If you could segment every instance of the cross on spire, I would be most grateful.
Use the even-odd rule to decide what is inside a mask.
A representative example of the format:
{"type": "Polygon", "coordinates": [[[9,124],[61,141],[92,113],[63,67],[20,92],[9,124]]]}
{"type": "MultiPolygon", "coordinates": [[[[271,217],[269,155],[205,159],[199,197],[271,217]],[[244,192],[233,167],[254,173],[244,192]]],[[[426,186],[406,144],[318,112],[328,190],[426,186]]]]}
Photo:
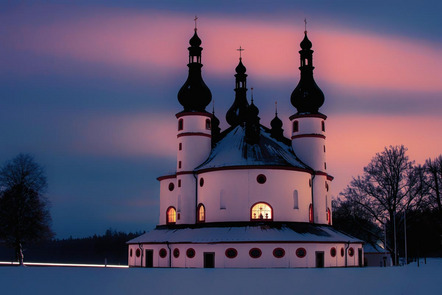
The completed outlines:
{"type": "Polygon", "coordinates": [[[275,114],[277,117],[278,112],[277,114],[277,101],[275,101],[275,114]]]}
{"type": "Polygon", "coordinates": [[[241,54],[243,50],[244,52],[244,50],[240,45],[239,49],[236,50],[239,51],[240,55],[240,59],[242,58],[241,54]]]}
{"type": "Polygon", "coordinates": [[[305,17],[304,21],[305,25],[305,32],[307,32],[306,26],[307,28],[307,21],[305,17]]]}
{"type": "Polygon", "coordinates": [[[198,17],[196,15],[194,19],[195,25],[195,29],[193,30],[197,31],[197,21],[198,17]]]}

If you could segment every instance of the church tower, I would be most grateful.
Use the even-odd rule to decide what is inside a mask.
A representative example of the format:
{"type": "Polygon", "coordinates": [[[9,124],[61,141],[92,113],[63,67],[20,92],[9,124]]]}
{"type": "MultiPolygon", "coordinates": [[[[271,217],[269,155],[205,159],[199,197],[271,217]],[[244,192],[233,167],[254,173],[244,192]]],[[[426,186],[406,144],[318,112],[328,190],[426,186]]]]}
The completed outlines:
{"type": "Polygon", "coordinates": [[[211,92],[202,79],[201,67],[202,69],[201,57],[202,47],[200,47],[201,41],[197,34],[197,30],[195,26],[194,35],[190,40],[189,55],[189,71],[187,80],[178,92],[178,100],[184,110],[175,115],[178,121],[178,129],[177,136],[178,142],[176,184],[178,190],[177,193],[176,224],[186,224],[195,223],[196,217],[196,181],[193,170],[207,158],[211,150],[212,126],[212,119],[213,115],[206,111],[206,107],[211,101],[212,96],[211,92]]]}
{"type": "Polygon", "coordinates": [[[314,171],[311,182],[312,190],[312,198],[310,218],[310,222],[327,224],[331,224],[331,200],[328,194],[329,186],[329,177],[326,172],[326,148],[325,141],[326,137],[325,128],[325,121],[327,117],[318,111],[324,102],[324,94],[316,83],[313,77],[313,55],[312,44],[307,35],[307,31],[304,31],[305,36],[300,45],[300,80],[297,86],[291,94],[291,103],[298,111],[290,117],[292,131],[291,132],[292,147],[298,157],[306,164],[311,167],[314,171]]]}

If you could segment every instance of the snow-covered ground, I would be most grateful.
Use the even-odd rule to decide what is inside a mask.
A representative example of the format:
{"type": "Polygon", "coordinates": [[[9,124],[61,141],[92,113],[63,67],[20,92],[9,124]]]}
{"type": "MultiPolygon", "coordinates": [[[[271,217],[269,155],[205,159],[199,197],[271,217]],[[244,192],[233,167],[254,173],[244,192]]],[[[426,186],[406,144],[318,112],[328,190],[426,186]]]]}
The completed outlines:
{"type": "Polygon", "coordinates": [[[379,268],[285,269],[160,269],[132,268],[128,269],[110,268],[55,267],[22,267],[4,266],[0,267],[0,294],[159,294],[265,294],[337,294],[341,295],[378,294],[441,294],[442,282],[442,259],[428,259],[425,265],[422,260],[419,268],[416,263],[401,267],[379,268]]]}

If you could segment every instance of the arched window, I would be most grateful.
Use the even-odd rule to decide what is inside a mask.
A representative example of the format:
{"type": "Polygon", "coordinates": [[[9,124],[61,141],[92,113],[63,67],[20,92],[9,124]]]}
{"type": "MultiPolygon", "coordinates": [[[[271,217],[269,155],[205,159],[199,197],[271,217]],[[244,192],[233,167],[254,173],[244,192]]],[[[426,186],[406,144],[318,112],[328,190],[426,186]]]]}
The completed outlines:
{"type": "Polygon", "coordinates": [[[298,191],[296,190],[294,190],[293,195],[293,209],[299,209],[298,198],[298,191]]]}
{"type": "Polygon", "coordinates": [[[313,207],[311,203],[309,206],[309,222],[312,223],[314,222],[313,215],[313,207]]]}
{"type": "Polygon", "coordinates": [[[199,204],[197,208],[197,222],[201,222],[199,223],[205,222],[205,208],[203,204],[199,204]]]}
{"type": "Polygon", "coordinates": [[[169,224],[175,224],[176,222],[176,209],[172,206],[168,208],[166,212],[166,223],[169,224]]]}
{"type": "Polygon", "coordinates": [[[211,129],[211,120],[210,119],[206,119],[206,129],[209,130],[211,129]]]}
{"type": "Polygon", "coordinates": [[[293,132],[298,132],[299,130],[299,126],[298,121],[294,121],[293,124],[293,132]]]}
{"type": "Polygon", "coordinates": [[[272,207],[268,204],[263,202],[259,202],[252,206],[251,211],[251,220],[272,220],[273,218],[273,212],[272,207]]]}
{"type": "Polygon", "coordinates": [[[183,130],[183,119],[179,119],[178,124],[178,128],[179,132],[181,130],[183,130]]]}

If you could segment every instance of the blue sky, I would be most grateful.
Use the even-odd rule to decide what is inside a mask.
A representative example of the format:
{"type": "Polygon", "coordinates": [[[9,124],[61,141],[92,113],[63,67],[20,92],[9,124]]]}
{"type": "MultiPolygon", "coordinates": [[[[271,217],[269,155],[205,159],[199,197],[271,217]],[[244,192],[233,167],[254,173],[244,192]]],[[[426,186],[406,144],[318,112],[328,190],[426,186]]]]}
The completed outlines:
{"type": "Polygon", "coordinates": [[[426,158],[438,156],[441,150],[440,127],[442,123],[442,62],[441,5],[439,1],[145,1],[63,1],[8,1],[0,3],[0,130],[3,145],[0,151],[0,161],[6,161],[21,152],[30,153],[45,167],[48,177],[53,227],[59,238],[74,236],[80,237],[103,232],[110,227],[124,231],[148,230],[156,225],[158,219],[159,189],[156,177],[173,171],[175,164],[175,114],[182,109],[175,96],[187,77],[187,43],[193,32],[193,17],[198,14],[198,32],[203,42],[203,76],[213,95],[217,114],[225,128],[224,115],[234,98],[234,69],[238,61],[237,47],[244,46],[243,61],[248,71],[248,85],[254,88],[255,102],[260,109],[261,122],[266,126],[274,115],[273,104],[278,100],[279,114],[285,119],[295,111],[288,100],[299,79],[298,60],[299,43],[303,38],[304,18],[308,20],[309,37],[313,43],[316,81],[325,94],[326,103],[320,110],[328,116],[328,170],[335,178],[331,193],[337,195],[384,146],[402,144],[408,147],[410,158],[421,164],[426,158]]]}

